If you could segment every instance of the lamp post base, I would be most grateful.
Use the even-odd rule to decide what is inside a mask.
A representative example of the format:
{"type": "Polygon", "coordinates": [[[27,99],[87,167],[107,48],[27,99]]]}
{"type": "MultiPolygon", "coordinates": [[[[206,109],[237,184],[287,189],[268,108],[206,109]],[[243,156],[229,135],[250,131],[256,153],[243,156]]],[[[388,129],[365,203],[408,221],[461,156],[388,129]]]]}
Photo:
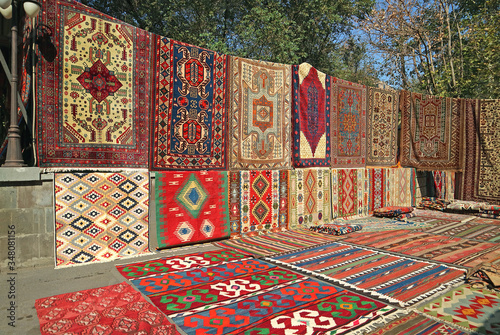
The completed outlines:
{"type": "Polygon", "coordinates": [[[6,160],[2,167],[23,167],[28,166],[24,162],[21,152],[22,152],[21,147],[21,139],[20,130],[18,125],[11,125],[8,130],[8,136],[7,134],[8,144],[7,149],[6,160]]]}

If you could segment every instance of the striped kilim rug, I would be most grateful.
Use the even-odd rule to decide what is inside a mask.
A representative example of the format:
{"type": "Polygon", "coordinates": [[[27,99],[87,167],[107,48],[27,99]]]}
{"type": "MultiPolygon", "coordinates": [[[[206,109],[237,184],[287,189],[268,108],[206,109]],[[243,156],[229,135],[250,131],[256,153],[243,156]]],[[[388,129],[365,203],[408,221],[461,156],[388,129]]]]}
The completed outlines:
{"type": "Polygon", "coordinates": [[[424,228],[425,232],[437,234],[450,236],[459,237],[470,239],[493,242],[500,242],[500,219],[497,225],[493,224],[488,224],[476,223],[474,219],[465,223],[461,222],[458,223],[454,222],[425,229],[424,228]]]}
{"type": "Polygon", "coordinates": [[[474,217],[475,216],[463,214],[449,213],[433,210],[414,209],[414,213],[418,216],[416,217],[422,217],[438,219],[451,220],[459,222],[465,222],[473,219],[474,217]]]}
{"type": "Polygon", "coordinates": [[[214,242],[213,244],[223,248],[229,248],[244,253],[249,253],[258,256],[269,256],[279,253],[291,251],[331,242],[339,238],[338,236],[317,233],[303,229],[292,231],[278,232],[255,236],[249,236],[237,239],[226,240],[218,242],[214,242]]]}
{"type": "Polygon", "coordinates": [[[189,334],[315,334],[332,332],[336,334],[351,333],[361,326],[380,326],[380,320],[392,319],[398,311],[382,302],[321,282],[257,259],[250,259],[228,263],[224,263],[202,269],[194,269],[172,273],[165,277],[152,277],[133,281],[161,311],[171,318],[182,330],[189,334]]]}
{"type": "Polygon", "coordinates": [[[463,280],[464,276],[464,270],[444,265],[436,264],[417,260],[335,242],[333,243],[279,255],[271,259],[279,265],[290,265],[296,270],[306,270],[307,273],[322,274],[321,279],[346,286],[350,289],[360,293],[375,292],[388,298],[388,302],[397,302],[403,306],[413,305],[425,298],[438,293],[463,280]]]}
{"type": "Polygon", "coordinates": [[[398,253],[426,258],[437,261],[470,267],[474,267],[482,262],[500,262],[500,243],[482,242],[460,238],[406,230],[399,230],[387,235],[387,232],[358,232],[344,239],[343,241],[354,243],[358,245],[363,245],[398,253]]]}
{"type": "Polygon", "coordinates": [[[358,225],[362,226],[362,231],[380,231],[408,229],[421,229],[434,226],[425,220],[419,221],[411,221],[407,220],[403,221],[398,221],[390,218],[368,217],[362,218],[342,221],[338,220],[336,223],[341,223],[345,224],[358,225]]]}
{"type": "Polygon", "coordinates": [[[151,276],[174,271],[178,271],[202,267],[221,263],[225,261],[230,261],[242,259],[248,257],[248,255],[228,249],[211,251],[168,257],[152,260],[116,266],[118,271],[127,279],[133,279],[151,276]]]}

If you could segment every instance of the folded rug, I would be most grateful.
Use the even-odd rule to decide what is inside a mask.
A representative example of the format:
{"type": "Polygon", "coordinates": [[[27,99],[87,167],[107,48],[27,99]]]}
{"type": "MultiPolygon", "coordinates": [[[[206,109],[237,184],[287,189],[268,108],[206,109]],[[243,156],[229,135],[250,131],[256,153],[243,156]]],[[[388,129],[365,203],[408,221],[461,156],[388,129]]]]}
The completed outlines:
{"type": "Polygon", "coordinates": [[[392,206],[388,206],[390,207],[385,207],[376,209],[373,211],[373,215],[379,217],[396,217],[403,214],[411,213],[413,211],[413,207],[392,206]]]}
{"type": "Polygon", "coordinates": [[[333,235],[342,235],[361,230],[363,226],[359,225],[342,225],[330,224],[327,224],[323,225],[312,226],[308,229],[315,232],[333,235]]]}

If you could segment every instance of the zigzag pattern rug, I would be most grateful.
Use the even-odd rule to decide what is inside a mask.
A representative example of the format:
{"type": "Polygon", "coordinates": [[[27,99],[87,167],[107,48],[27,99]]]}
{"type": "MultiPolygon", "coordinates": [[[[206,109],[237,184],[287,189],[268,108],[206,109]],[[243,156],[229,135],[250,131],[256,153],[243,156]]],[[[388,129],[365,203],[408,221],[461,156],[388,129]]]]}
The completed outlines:
{"type": "Polygon", "coordinates": [[[334,78],[332,86],[331,134],[332,150],[332,167],[337,168],[350,168],[365,167],[366,163],[366,86],[334,78]]]}
{"type": "Polygon", "coordinates": [[[378,323],[377,319],[384,317],[391,319],[397,310],[375,300],[345,290],[335,286],[325,284],[260,260],[250,259],[231,263],[226,263],[202,269],[178,272],[159,278],[153,277],[134,281],[141,291],[146,293],[154,304],[188,334],[198,334],[202,332],[209,334],[236,334],[255,333],[268,334],[283,333],[283,330],[299,334],[304,334],[333,331],[337,334],[347,333],[369,323],[378,323]]]}
{"type": "Polygon", "coordinates": [[[212,51],[162,37],[157,37],[156,67],[157,79],[155,101],[156,109],[152,121],[151,157],[150,164],[152,170],[176,169],[180,170],[207,169],[225,169],[226,165],[227,112],[225,107],[226,97],[226,56],[212,51]]]}
{"type": "Polygon", "coordinates": [[[331,222],[331,199],[330,172],[330,168],[308,168],[304,169],[296,169],[290,171],[290,183],[289,200],[290,206],[289,210],[290,218],[290,228],[293,229],[315,225],[319,225],[331,222]]]}
{"type": "Polygon", "coordinates": [[[228,69],[229,75],[229,89],[230,112],[229,116],[230,144],[230,169],[236,170],[249,169],[285,169],[291,167],[291,127],[290,123],[292,98],[291,93],[291,66],[282,64],[247,59],[236,57],[231,57],[228,69]]]}
{"type": "Polygon", "coordinates": [[[195,243],[229,237],[228,181],[228,171],[199,171],[193,172],[167,171],[155,173],[155,192],[157,239],[159,248],[195,243]]]}
{"type": "Polygon", "coordinates": [[[473,267],[482,262],[500,261],[500,244],[487,242],[483,242],[454,237],[437,235],[421,232],[416,232],[407,230],[393,231],[390,235],[385,232],[358,232],[352,237],[347,237],[343,241],[403,254],[421,257],[437,261],[470,267],[473,267]]]}
{"type": "Polygon", "coordinates": [[[370,190],[369,185],[370,184],[368,172],[369,170],[362,168],[358,169],[331,169],[332,183],[332,214],[333,218],[360,218],[368,215],[369,211],[369,194],[370,190]]]}
{"type": "Polygon", "coordinates": [[[496,334],[500,333],[500,293],[497,291],[493,291],[485,289],[474,289],[469,284],[465,284],[445,294],[422,306],[418,307],[418,310],[436,319],[447,321],[459,326],[463,329],[481,334],[496,334]]]}
{"type": "Polygon", "coordinates": [[[40,324],[40,330],[42,335],[65,334],[108,334],[115,333],[156,334],[173,335],[180,334],[177,330],[160,311],[143,298],[140,293],[135,290],[126,283],[121,283],[113,285],[43,298],[35,300],[35,306],[40,324]]]}
{"type": "Polygon", "coordinates": [[[246,253],[258,256],[269,256],[275,254],[304,248],[316,245],[328,243],[339,238],[339,237],[325,234],[317,233],[304,229],[299,229],[294,231],[276,232],[254,236],[247,236],[240,238],[222,241],[213,243],[213,244],[223,248],[229,248],[242,253],[246,253]]]}
{"type": "Polygon", "coordinates": [[[56,257],[56,266],[62,266],[79,264],[97,261],[108,261],[124,256],[129,256],[148,252],[148,213],[149,191],[149,172],[123,172],[121,173],[101,173],[55,174],[56,257]]]}
{"type": "Polygon", "coordinates": [[[272,261],[279,265],[290,265],[295,270],[302,270],[309,274],[321,274],[321,279],[346,286],[360,293],[375,292],[383,296],[391,302],[396,301],[403,306],[413,305],[425,298],[443,291],[455,284],[462,281],[464,276],[464,270],[442,265],[435,264],[348,245],[338,242],[296,251],[272,257],[272,261]]]}
{"type": "Polygon", "coordinates": [[[397,141],[398,137],[399,105],[399,93],[395,91],[382,89],[378,88],[368,87],[367,129],[366,142],[367,147],[366,164],[369,166],[392,166],[397,164],[398,145],[397,141]]]}
{"type": "Polygon", "coordinates": [[[219,250],[168,257],[143,262],[139,262],[115,266],[121,275],[128,279],[133,279],[157,275],[163,273],[203,267],[230,261],[239,260],[249,256],[248,255],[228,249],[219,250]]]}
{"type": "Polygon", "coordinates": [[[58,52],[54,61],[49,61],[41,56],[36,69],[37,83],[37,153],[40,167],[125,167],[148,168],[149,118],[152,107],[151,92],[154,40],[152,34],[112,18],[75,1],[44,0],[41,21],[52,34],[54,46],[58,52]]]}
{"type": "Polygon", "coordinates": [[[294,167],[312,167],[316,166],[331,167],[330,122],[331,77],[317,70],[309,64],[303,63],[300,65],[293,65],[292,69],[293,91],[293,108],[292,112],[293,122],[293,163],[294,167]]]}

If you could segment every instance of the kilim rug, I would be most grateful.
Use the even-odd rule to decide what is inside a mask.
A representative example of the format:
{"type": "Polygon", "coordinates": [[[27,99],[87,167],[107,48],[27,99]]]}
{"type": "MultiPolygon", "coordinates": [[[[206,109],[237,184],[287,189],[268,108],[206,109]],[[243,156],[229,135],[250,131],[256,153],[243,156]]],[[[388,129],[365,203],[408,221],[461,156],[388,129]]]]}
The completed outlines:
{"type": "Polygon", "coordinates": [[[362,218],[346,220],[347,221],[335,221],[340,223],[353,224],[362,226],[362,231],[377,231],[398,230],[403,229],[407,230],[412,229],[422,229],[433,226],[433,224],[426,221],[411,221],[408,219],[401,221],[395,219],[370,216],[362,218]]]}
{"type": "Polygon", "coordinates": [[[369,166],[391,166],[396,165],[397,161],[398,147],[397,143],[398,137],[399,105],[399,93],[392,90],[386,90],[378,88],[368,87],[367,129],[366,146],[367,144],[367,153],[366,164],[369,166]]]}
{"type": "Polygon", "coordinates": [[[229,224],[228,193],[228,171],[199,171],[195,172],[168,171],[155,173],[155,192],[157,239],[159,248],[176,246],[188,243],[192,244],[200,242],[229,237],[230,233],[229,224]]]}
{"type": "Polygon", "coordinates": [[[158,37],[155,58],[157,81],[155,89],[155,100],[156,106],[154,115],[151,119],[152,125],[151,143],[152,147],[150,165],[152,170],[177,169],[225,169],[226,165],[227,112],[225,107],[226,77],[226,56],[215,52],[172,40],[164,37],[158,37]]]}
{"type": "Polygon", "coordinates": [[[58,295],[36,300],[35,305],[40,324],[40,330],[42,334],[120,334],[128,333],[143,334],[163,334],[167,335],[180,334],[177,330],[159,310],[144,299],[141,294],[125,283],[122,283],[98,288],[58,295]]]}
{"type": "Polygon", "coordinates": [[[440,219],[453,221],[460,222],[466,222],[471,220],[475,218],[475,216],[471,215],[451,213],[447,213],[439,211],[433,210],[429,210],[415,209],[414,212],[417,216],[417,217],[428,218],[440,219]]]}
{"type": "Polygon", "coordinates": [[[411,313],[395,320],[390,321],[384,326],[374,331],[366,333],[368,335],[436,335],[440,334],[455,335],[466,335],[467,333],[459,330],[454,327],[444,323],[436,321],[425,316],[414,312],[411,313]]]}
{"type": "Polygon", "coordinates": [[[461,168],[461,161],[462,143],[461,139],[462,129],[462,117],[463,99],[442,98],[405,91],[401,91],[400,97],[402,110],[401,131],[401,165],[430,170],[457,170],[461,168]]]}
{"type": "Polygon", "coordinates": [[[415,206],[416,201],[414,188],[416,187],[416,173],[414,168],[392,168],[390,169],[386,169],[388,182],[387,201],[388,206],[415,206]]]}
{"type": "Polygon", "coordinates": [[[481,334],[500,334],[500,293],[497,291],[492,291],[485,289],[473,289],[470,285],[465,284],[430,302],[417,309],[436,319],[450,322],[461,327],[461,328],[481,334]]]}
{"type": "Polygon", "coordinates": [[[148,167],[149,119],[152,101],[151,97],[153,69],[153,35],[146,31],[139,29],[100,13],[75,1],[45,0],[42,3],[41,23],[53,32],[52,39],[58,55],[52,63],[41,57],[36,70],[38,79],[36,100],[38,108],[37,123],[37,153],[40,167],[148,167]]]}
{"type": "Polygon", "coordinates": [[[440,198],[447,200],[451,200],[455,199],[455,171],[432,171],[434,182],[435,192],[435,197],[440,198]]]}
{"type": "Polygon", "coordinates": [[[258,256],[269,256],[279,253],[286,252],[331,242],[340,238],[339,236],[329,235],[314,232],[304,229],[299,229],[295,231],[276,232],[254,236],[248,236],[241,238],[214,242],[213,244],[220,247],[232,249],[241,253],[246,253],[258,256]]]}
{"type": "Polygon", "coordinates": [[[394,231],[389,234],[385,232],[358,232],[342,240],[344,241],[407,255],[415,256],[442,262],[471,267],[475,266],[482,262],[491,262],[500,259],[500,243],[483,242],[448,236],[437,235],[421,232],[414,232],[407,230],[401,230],[399,231],[394,231]]]}
{"type": "Polygon", "coordinates": [[[367,324],[380,324],[379,319],[383,318],[392,319],[397,310],[373,299],[347,291],[339,287],[322,283],[285,269],[280,268],[260,260],[249,260],[241,263],[222,264],[212,268],[178,272],[161,281],[153,277],[133,282],[142,285],[142,290],[161,291],[148,296],[152,302],[188,334],[293,334],[314,334],[330,332],[337,334],[347,333],[367,324]]]}
{"type": "Polygon", "coordinates": [[[369,213],[371,213],[376,209],[386,207],[388,204],[388,198],[390,189],[389,186],[388,171],[389,169],[378,168],[376,169],[368,169],[369,181],[369,213]]]}
{"type": "Polygon", "coordinates": [[[331,169],[332,179],[332,214],[333,218],[357,218],[369,215],[368,214],[369,206],[369,182],[368,169],[361,168],[363,169],[331,169]]]}
{"type": "Polygon", "coordinates": [[[289,224],[292,229],[331,222],[331,198],[330,175],[330,168],[307,168],[305,169],[290,170],[290,190],[289,201],[290,205],[289,209],[290,219],[289,224]]]}
{"type": "Polygon", "coordinates": [[[238,237],[248,233],[253,233],[266,230],[284,230],[288,228],[287,217],[288,219],[288,198],[286,197],[288,190],[288,170],[253,170],[249,171],[233,171],[229,172],[230,204],[229,202],[230,216],[231,238],[238,237]],[[281,199],[282,194],[287,198],[281,199]]]}
{"type": "Polygon", "coordinates": [[[341,168],[346,168],[365,167],[366,163],[366,86],[334,78],[332,88],[331,134],[332,148],[332,167],[341,168]]]}
{"type": "Polygon", "coordinates": [[[476,223],[475,220],[472,220],[467,222],[454,222],[437,226],[430,228],[424,229],[425,233],[430,233],[464,238],[484,241],[495,242],[500,242],[500,220],[497,220],[499,224],[486,224],[476,223]]]}
{"type": "Polygon", "coordinates": [[[248,257],[248,255],[228,249],[211,251],[175,256],[140,262],[116,266],[117,270],[127,279],[133,279],[158,275],[159,274],[184,270],[208,266],[216,264],[238,260],[248,257]]]}
{"type": "Polygon", "coordinates": [[[299,65],[292,66],[293,92],[293,108],[292,112],[293,128],[293,165],[296,167],[305,167],[322,166],[331,167],[330,122],[330,107],[331,85],[331,77],[317,70],[309,64],[303,63],[299,65]]]}
{"type": "Polygon", "coordinates": [[[148,214],[149,192],[149,172],[123,172],[121,173],[83,173],[71,174],[67,173],[55,174],[56,265],[61,266],[78,264],[99,261],[113,260],[118,257],[127,256],[148,252],[148,214]]]}
{"type": "Polygon", "coordinates": [[[231,57],[228,69],[229,75],[229,107],[230,169],[285,169],[291,167],[291,145],[290,141],[291,131],[290,123],[292,98],[291,93],[291,66],[282,64],[247,59],[236,57],[231,57]]]}
{"type": "Polygon", "coordinates": [[[468,154],[464,158],[464,169],[460,182],[460,194],[459,199],[479,201],[487,201],[491,204],[495,204],[500,205],[500,180],[498,177],[500,170],[500,135],[498,128],[500,117],[500,100],[466,100],[465,125],[466,123],[465,136],[465,150],[468,154]]]}
{"type": "Polygon", "coordinates": [[[359,293],[375,292],[381,295],[379,299],[388,299],[388,302],[397,302],[402,306],[413,305],[425,298],[439,293],[464,280],[464,270],[442,265],[435,264],[357,247],[347,245],[337,242],[291,252],[281,255],[273,256],[272,261],[281,266],[291,265],[293,270],[302,270],[314,275],[321,274],[318,278],[345,286],[359,293]]]}

